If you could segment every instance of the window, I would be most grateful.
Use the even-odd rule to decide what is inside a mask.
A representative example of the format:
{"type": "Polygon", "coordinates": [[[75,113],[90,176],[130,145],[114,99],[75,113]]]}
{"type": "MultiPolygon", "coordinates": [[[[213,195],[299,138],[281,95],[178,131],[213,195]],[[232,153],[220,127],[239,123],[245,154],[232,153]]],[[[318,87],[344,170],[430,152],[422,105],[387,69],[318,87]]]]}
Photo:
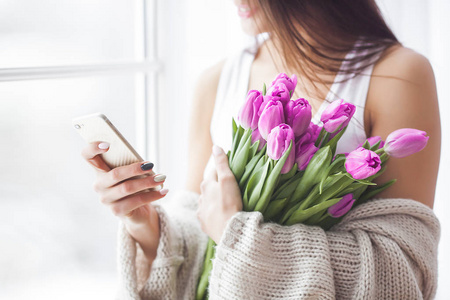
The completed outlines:
{"type": "Polygon", "coordinates": [[[58,0],[28,1],[5,0],[0,3],[0,103],[0,133],[1,137],[0,158],[0,216],[2,223],[0,230],[0,283],[0,299],[28,299],[40,294],[42,298],[58,299],[61,294],[70,299],[113,298],[117,288],[116,261],[116,241],[117,219],[101,204],[92,189],[95,174],[81,158],[80,151],[85,145],[71,125],[72,118],[100,111],[107,115],[138,150],[143,155],[157,159],[156,143],[147,143],[156,140],[157,114],[154,114],[158,90],[157,86],[161,71],[157,57],[156,0],[115,0],[64,1],[58,0]]]}

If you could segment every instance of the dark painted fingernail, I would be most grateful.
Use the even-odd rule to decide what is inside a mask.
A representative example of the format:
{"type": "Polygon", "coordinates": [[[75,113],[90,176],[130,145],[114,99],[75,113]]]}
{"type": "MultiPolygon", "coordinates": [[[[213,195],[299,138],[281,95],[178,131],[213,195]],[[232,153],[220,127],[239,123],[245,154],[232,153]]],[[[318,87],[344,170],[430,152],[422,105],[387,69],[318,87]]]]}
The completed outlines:
{"type": "Polygon", "coordinates": [[[144,171],[147,171],[152,169],[154,165],[153,163],[149,162],[150,163],[145,163],[141,165],[141,169],[144,171]]]}

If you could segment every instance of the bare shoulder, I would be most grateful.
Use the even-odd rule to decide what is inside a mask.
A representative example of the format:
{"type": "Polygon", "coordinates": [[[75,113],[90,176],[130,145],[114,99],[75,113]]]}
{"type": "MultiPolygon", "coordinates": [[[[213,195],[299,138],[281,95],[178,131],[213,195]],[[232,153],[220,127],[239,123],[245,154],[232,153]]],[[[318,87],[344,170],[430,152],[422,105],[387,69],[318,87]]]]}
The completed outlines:
{"type": "Polygon", "coordinates": [[[372,130],[376,126],[377,121],[383,119],[387,116],[396,116],[408,124],[417,114],[421,114],[423,118],[435,118],[438,113],[436,87],[434,75],[431,65],[427,58],[411,49],[400,46],[393,46],[385,51],[374,67],[367,99],[367,107],[369,111],[370,126],[372,130]]]}
{"type": "Polygon", "coordinates": [[[373,75],[378,76],[391,76],[408,81],[413,84],[424,84],[434,79],[433,71],[429,60],[421,54],[409,48],[404,47],[400,45],[395,45],[386,50],[376,64],[373,71],[373,75]]]}
{"type": "Polygon", "coordinates": [[[369,121],[370,128],[367,133],[371,136],[380,136],[384,139],[392,132],[401,128],[413,128],[426,131],[430,138],[427,146],[424,150],[409,157],[400,159],[393,158],[389,160],[388,167],[385,173],[379,177],[379,182],[385,182],[396,177],[398,183],[382,193],[381,197],[398,198],[408,198],[413,199],[433,207],[436,182],[440,153],[440,137],[441,133],[439,111],[434,74],[430,63],[426,57],[410,49],[400,46],[394,46],[385,51],[374,67],[367,98],[365,115],[369,121]]]}
{"type": "Polygon", "coordinates": [[[211,154],[212,142],[210,134],[210,128],[220,76],[224,65],[224,61],[222,61],[202,72],[197,81],[192,101],[189,129],[188,172],[186,187],[189,190],[200,193],[200,183],[203,177],[203,173],[208,160],[211,154]]]}
{"type": "Polygon", "coordinates": [[[216,95],[221,73],[225,62],[225,59],[212,66],[203,71],[198,78],[195,88],[194,95],[194,104],[202,105],[207,105],[208,107],[213,106],[216,95]]]}

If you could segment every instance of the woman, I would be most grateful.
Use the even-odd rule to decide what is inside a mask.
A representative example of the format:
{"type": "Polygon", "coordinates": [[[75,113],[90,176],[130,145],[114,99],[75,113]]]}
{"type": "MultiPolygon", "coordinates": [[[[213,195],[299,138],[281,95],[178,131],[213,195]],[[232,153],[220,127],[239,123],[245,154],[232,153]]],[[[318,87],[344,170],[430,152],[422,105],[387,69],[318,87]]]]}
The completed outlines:
{"type": "Polygon", "coordinates": [[[432,212],[440,151],[440,124],[434,76],[429,62],[424,57],[401,45],[382,19],[374,0],[304,1],[235,0],[244,31],[252,35],[269,32],[269,39],[204,72],[195,93],[191,127],[188,191],[180,192],[158,205],[148,204],[165,196],[168,190],[137,193],[159,184],[166,176],[132,179],[136,176],[147,173],[152,164],[136,164],[109,170],[98,155],[108,150],[104,143],[93,143],[83,152],[86,159],[96,167],[98,176],[95,187],[101,198],[122,219],[120,255],[123,298],[140,299],[193,299],[203,259],[207,236],[211,237],[218,245],[210,282],[210,299],[255,299],[278,298],[305,299],[432,299],[436,289],[436,250],[439,237],[439,224],[432,212]],[[223,150],[214,143],[226,148],[230,146],[230,119],[245,98],[245,92],[250,89],[260,89],[263,82],[269,83],[280,72],[297,75],[300,82],[293,97],[304,97],[308,99],[317,118],[330,100],[342,98],[357,105],[357,113],[339,145],[339,150],[344,153],[370,136],[385,136],[399,128],[409,127],[426,131],[430,137],[428,145],[423,151],[408,158],[390,160],[388,170],[378,179],[381,183],[396,177],[397,183],[381,194],[379,199],[358,207],[328,233],[317,227],[299,224],[288,227],[262,223],[260,212],[242,212],[241,196],[223,150]]]}

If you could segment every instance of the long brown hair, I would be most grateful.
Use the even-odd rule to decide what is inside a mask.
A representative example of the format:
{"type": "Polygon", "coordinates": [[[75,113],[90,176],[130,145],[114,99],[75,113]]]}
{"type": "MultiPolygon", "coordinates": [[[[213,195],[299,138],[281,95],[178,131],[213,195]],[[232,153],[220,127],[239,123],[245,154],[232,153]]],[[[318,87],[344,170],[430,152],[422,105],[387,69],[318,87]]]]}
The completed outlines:
{"type": "Polygon", "coordinates": [[[375,0],[257,0],[263,12],[269,31],[276,36],[279,42],[277,46],[279,53],[283,55],[285,67],[289,66],[305,75],[315,86],[314,82],[327,83],[317,77],[317,73],[332,74],[340,71],[356,76],[368,66],[376,62],[371,58],[376,57],[389,47],[399,43],[396,37],[387,25],[383,18],[375,0]],[[350,58],[344,58],[345,54],[354,49],[355,55],[350,58]],[[345,62],[345,68],[341,69],[342,62],[345,62]],[[363,42],[355,44],[356,40],[363,42]]]}

